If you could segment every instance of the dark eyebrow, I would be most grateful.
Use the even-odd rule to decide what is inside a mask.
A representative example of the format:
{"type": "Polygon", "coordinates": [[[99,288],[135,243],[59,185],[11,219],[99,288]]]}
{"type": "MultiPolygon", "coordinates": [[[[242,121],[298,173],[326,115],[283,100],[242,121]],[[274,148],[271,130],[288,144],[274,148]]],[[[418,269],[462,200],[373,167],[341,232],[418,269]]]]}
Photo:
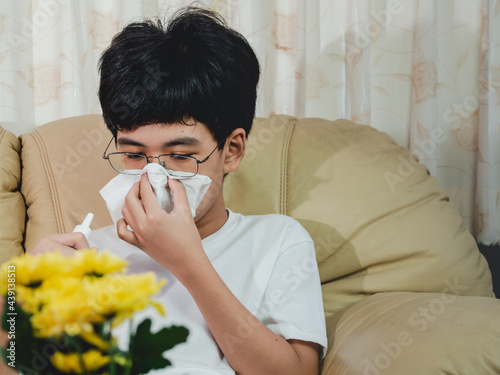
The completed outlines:
{"type": "Polygon", "coordinates": [[[127,145],[136,146],[145,147],[143,144],[132,139],[128,138],[121,138],[117,139],[117,144],[122,145],[127,145]]]}
{"type": "Polygon", "coordinates": [[[192,137],[187,136],[183,137],[177,138],[171,141],[167,142],[164,143],[163,147],[170,147],[178,145],[183,145],[192,146],[199,145],[200,141],[197,139],[192,137]]]}
{"type": "MultiPolygon", "coordinates": [[[[192,137],[184,136],[186,137],[181,137],[164,143],[163,146],[165,148],[171,147],[179,145],[183,145],[192,146],[197,145],[201,142],[197,139],[192,137]]],[[[132,139],[126,137],[122,137],[117,140],[117,144],[122,145],[126,145],[142,147],[146,147],[144,144],[132,139]]]]}

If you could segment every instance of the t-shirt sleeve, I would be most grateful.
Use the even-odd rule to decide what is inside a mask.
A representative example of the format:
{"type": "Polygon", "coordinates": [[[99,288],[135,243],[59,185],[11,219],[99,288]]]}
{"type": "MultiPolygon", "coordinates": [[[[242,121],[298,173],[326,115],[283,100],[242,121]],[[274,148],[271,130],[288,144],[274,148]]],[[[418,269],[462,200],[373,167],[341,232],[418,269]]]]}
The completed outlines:
{"type": "Polygon", "coordinates": [[[271,330],[287,340],[292,339],[314,342],[322,346],[324,355],[326,351],[327,343],[326,330],[320,280],[315,254],[313,241],[309,239],[293,245],[284,250],[276,259],[275,265],[264,294],[259,310],[258,318],[271,330]]]}

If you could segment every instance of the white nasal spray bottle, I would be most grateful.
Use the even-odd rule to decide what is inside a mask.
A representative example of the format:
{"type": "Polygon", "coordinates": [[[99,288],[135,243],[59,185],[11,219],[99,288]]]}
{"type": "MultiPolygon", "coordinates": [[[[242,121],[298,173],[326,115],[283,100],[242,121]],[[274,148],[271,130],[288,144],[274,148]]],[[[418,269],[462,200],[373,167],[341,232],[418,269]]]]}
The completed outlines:
{"type": "Polygon", "coordinates": [[[94,213],[88,213],[82,224],[78,225],[74,228],[73,233],[78,232],[83,233],[87,240],[91,232],[90,225],[94,217],[94,213]]]}

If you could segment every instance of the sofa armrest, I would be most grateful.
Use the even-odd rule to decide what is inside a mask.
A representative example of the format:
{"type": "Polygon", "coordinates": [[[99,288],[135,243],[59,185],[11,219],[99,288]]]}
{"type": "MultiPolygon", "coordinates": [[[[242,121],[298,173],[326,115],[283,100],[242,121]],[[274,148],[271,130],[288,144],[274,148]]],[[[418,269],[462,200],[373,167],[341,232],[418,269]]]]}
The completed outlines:
{"type": "Polygon", "coordinates": [[[0,263],[3,263],[14,256],[22,254],[23,250],[22,244],[25,227],[25,213],[26,207],[22,196],[19,190],[19,186],[21,181],[20,148],[20,143],[16,136],[10,132],[0,128],[0,250],[0,263]]]}
{"type": "Polygon", "coordinates": [[[488,297],[460,296],[442,293],[426,293],[392,292],[376,294],[359,302],[330,317],[327,322],[329,337],[329,349],[323,365],[322,375],[373,375],[469,374],[500,374],[500,300],[488,297]]]}

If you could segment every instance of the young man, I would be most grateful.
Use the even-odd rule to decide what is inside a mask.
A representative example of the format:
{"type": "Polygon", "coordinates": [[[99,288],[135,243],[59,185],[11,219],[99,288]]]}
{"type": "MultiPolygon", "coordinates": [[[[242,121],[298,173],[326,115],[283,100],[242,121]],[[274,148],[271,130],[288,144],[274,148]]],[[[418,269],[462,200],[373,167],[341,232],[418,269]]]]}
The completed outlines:
{"type": "MultiPolygon", "coordinates": [[[[246,140],[254,117],[259,68],[257,58],[248,43],[240,34],[228,28],[215,13],[197,8],[187,8],[176,14],[167,27],[149,22],[131,24],[117,35],[101,58],[101,80],[99,94],[105,120],[113,136],[117,151],[109,160],[116,171],[144,168],[148,163],[160,163],[170,174],[186,176],[207,176],[212,181],[193,217],[182,180],[168,178],[168,187],[173,198],[173,208],[168,212],[160,207],[145,173],[127,193],[121,219],[113,226],[94,231],[89,239],[90,245],[101,249],[108,248],[130,261],[130,272],[154,271],[169,282],[158,297],[168,311],[166,318],[154,316],[156,328],[173,324],[186,326],[190,332],[187,342],[166,353],[173,366],[167,369],[168,374],[263,374],[309,375],[318,374],[318,361],[327,345],[320,284],[312,239],[295,220],[282,215],[246,216],[233,213],[224,206],[222,186],[224,176],[236,170],[245,153],[246,140]]],[[[38,252],[57,247],[69,251],[90,246],[79,233],[48,236],[33,251],[38,252]]]]}

